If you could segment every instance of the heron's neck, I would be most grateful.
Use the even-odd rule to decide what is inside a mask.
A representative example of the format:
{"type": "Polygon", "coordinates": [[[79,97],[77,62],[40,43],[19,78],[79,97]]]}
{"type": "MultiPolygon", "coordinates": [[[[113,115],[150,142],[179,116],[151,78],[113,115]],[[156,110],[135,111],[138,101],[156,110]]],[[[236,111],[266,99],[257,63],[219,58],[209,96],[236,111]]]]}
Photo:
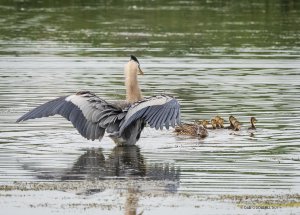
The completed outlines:
{"type": "Polygon", "coordinates": [[[253,121],[251,121],[251,127],[252,129],[256,129],[255,125],[253,121]]]}
{"type": "Polygon", "coordinates": [[[138,101],[142,99],[142,96],[141,91],[139,87],[137,76],[136,74],[132,73],[127,73],[126,76],[125,80],[126,92],[126,101],[130,103],[133,103],[138,101]]]}

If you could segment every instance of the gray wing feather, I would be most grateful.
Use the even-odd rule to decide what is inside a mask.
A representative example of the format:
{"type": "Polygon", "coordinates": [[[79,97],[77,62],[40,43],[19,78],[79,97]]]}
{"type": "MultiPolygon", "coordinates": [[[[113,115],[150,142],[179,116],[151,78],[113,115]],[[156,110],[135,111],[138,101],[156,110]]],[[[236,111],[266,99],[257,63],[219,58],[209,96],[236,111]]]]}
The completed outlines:
{"type": "Polygon", "coordinates": [[[120,108],[114,108],[114,106],[101,99],[97,97],[93,94],[89,92],[80,92],[76,94],[66,97],[61,97],[53,100],[41,105],[19,118],[16,122],[25,121],[31,119],[52,116],[58,114],[62,116],[68,120],[72,122],[73,126],[77,129],[80,134],[86,138],[93,140],[102,138],[105,132],[105,129],[109,126],[114,129],[117,126],[110,125],[116,123],[118,128],[120,122],[115,122],[122,120],[125,116],[120,108]]]}
{"type": "Polygon", "coordinates": [[[151,121],[151,122],[156,129],[157,129],[157,122],[160,118],[160,116],[162,113],[162,108],[160,108],[155,112],[153,113],[154,117],[151,121]]]}
{"type": "Polygon", "coordinates": [[[158,106],[158,107],[149,108],[152,110],[149,112],[150,118],[149,116],[149,120],[146,120],[149,124],[151,128],[154,128],[155,126],[155,122],[157,118],[156,112],[157,113],[159,113],[161,109],[162,108],[158,106]]]}
{"type": "Polygon", "coordinates": [[[52,116],[56,114],[54,113],[55,107],[61,107],[64,103],[66,97],[61,97],[56,99],[55,99],[44,104],[38,107],[27,113],[18,119],[17,122],[24,121],[30,119],[39,118],[47,116],[52,116]]]}
{"type": "Polygon", "coordinates": [[[158,113],[155,121],[155,129],[159,129],[161,127],[162,121],[166,113],[165,110],[167,108],[162,108],[160,111],[160,113],[158,113]]]}
{"type": "MultiPolygon", "coordinates": [[[[168,115],[168,111],[169,112],[167,108],[164,108],[163,113],[159,121],[158,120],[158,125],[161,130],[163,129],[163,127],[164,123],[162,122],[165,122],[168,115]]],[[[167,129],[167,126],[166,127],[167,129]]]]}
{"type": "Polygon", "coordinates": [[[175,127],[176,123],[177,115],[180,115],[178,114],[180,113],[175,111],[170,121],[171,122],[171,126],[174,127],[175,127]]]}
{"type": "Polygon", "coordinates": [[[130,124],[139,119],[142,118],[151,126],[149,127],[154,127],[157,129],[161,128],[165,125],[167,129],[170,124],[174,127],[176,123],[180,125],[180,105],[178,101],[174,98],[169,96],[163,95],[158,96],[154,96],[138,102],[134,104],[128,109],[127,114],[120,124],[120,133],[122,133],[130,124]]]}
{"type": "Polygon", "coordinates": [[[165,125],[168,130],[169,126],[170,120],[171,119],[175,111],[175,108],[174,108],[170,109],[170,111],[168,113],[166,120],[166,124],[165,125]]]}
{"type": "Polygon", "coordinates": [[[181,112],[179,110],[178,115],[176,119],[176,122],[179,126],[181,123],[181,112]]]}

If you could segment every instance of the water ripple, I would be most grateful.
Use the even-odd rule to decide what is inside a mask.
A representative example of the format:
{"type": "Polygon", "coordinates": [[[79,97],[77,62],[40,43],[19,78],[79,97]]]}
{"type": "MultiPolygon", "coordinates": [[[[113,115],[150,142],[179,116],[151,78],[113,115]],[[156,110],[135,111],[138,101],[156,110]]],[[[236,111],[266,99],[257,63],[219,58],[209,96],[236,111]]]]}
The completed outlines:
{"type": "Polygon", "coordinates": [[[246,193],[280,193],[299,192],[299,130],[300,120],[298,107],[300,103],[299,88],[299,62],[287,59],[275,60],[213,59],[179,58],[140,58],[145,75],[139,79],[145,96],[154,94],[167,93],[176,96],[181,102],[183,120],[208,119],[218,114],[227,119],[231,113],[242,122],[243,131],[217,130],[209,132],[209,137],[202,140],[178,136],[171,131],[156,131],[146,128],[137,147],[128,151],[118,151],[107,136],[101,143],[88,141],[80,137],[68,122],[59,117],[40,119],[19,124],[14,123],[18,117],[38,104],[59,96],[69,94],[81,89],[90,90],[104,98],[124,98],[123,67],[128,58],[94,58],[26,57],[22,58],[2,57],[0,73],[0,143],[0,183],[7,183],[18,181],[103,180],[131,178],[147,178],[151,180],[168,180],[178,182],[179,186],[173,189],[184,192],[211,194],[246,193]],[[258,120],[258,129],[252,134],[245,129],[249,126],[249,119],[253,114],[258,120]]]}

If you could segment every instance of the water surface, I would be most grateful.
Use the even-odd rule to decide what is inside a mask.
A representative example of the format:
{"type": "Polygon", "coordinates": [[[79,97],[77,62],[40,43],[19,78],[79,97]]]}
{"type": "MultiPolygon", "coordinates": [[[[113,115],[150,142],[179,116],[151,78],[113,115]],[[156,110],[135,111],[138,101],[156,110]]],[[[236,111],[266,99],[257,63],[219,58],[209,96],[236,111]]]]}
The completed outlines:
{"type": "MultiPolygon", "coordinates": [[[[123,4],[116,1],[95,3],[91,1],[69,3],[22,1],[4,1],[0,5],[0,153],[0,185],[9,185],[15,182],[66,183],[70,185],[74,182],[93,182],[122,183],[121,187],[111,185],[114,191],[128,190],[131,197],[132,187],[127,185],[128,180],[138,184],[139,196],[146,192],[170,194],[179,209],[191,209],[190,205],[175,195],[217,196],[222,195],[272,195],[299,194],[300,187],[299,166],[300,87],[299,4],[295,1],[263,1],[238,3],[213,1],[155,1],[151,4],[128,0],[123,4]],[[156,131],[146,127],[136,147],[117,148],[106,135],[100,143],[83,139],[69,122],[60,117],[44,118],[16,124],[15,120],[27,111],[48,100],[83,90],[90,90],[105,99],[124,99],[123,67],[132,53],[136,54],[145,73],[139,80],[144,96],[166,93],[175,96],[181,103],[182,121],[187,122],[197,119],[209,119],[218,114],[226,119],[232,114],[240,120],[243,126],[241,131],[219,130],[210,131],[208,138],[200,139],[174,135],[172,130],[156,131]],[[251,116],[258,118],[257,129],[254,133],[247,130],[251,116]]],[[[112,195],[109,188],[92,186],[80,191],[83,196],[92,194],[102,198],[112,195]]],[[[172,211],[172,207],[162,206],[158,198],[152,198],[161,214],[164,209],[172,211]]],[[[155,211],[145,199],[140,201],[140,209],[155,211]]],[[[9,208],[27,207],[21,198],[9,208]]],[[[211,205],[202,206],[212,213],[211,205]]],[[[232,208],[220,204],[217,208],[232,208]]],[[[3,196],[1,205],[8,201],[3,196]]],[[[121,198],[119,194],[114,193],[115,198],[121,198]]],[[[81,198],[76,196],[74,202],[81,198]]]]}
{"type": "MultiPolygon", "coordinates": [[[[153,165],[157,163],[170,164],[180,168],[180,190],[195,192],[246,192],[250,189],[254,192],[273,192],[275,188],[281,191],[291,191],[298,192],[298,171],[299,153],[297,148],[299,133],[297,127],[300,123],[298,106],[300,97],[296,94],[299,89],[299,75],[297,70],[300,64],[293,60],[284,60],[280,62],[272,60],[256,60],[248,61],[248,68],[243,60],[212,60],[161,58],[140,59],[146,75],[139,79],[145,96],[154,94],[167,93],[175,96],[181,101],[183,122],[198,119],[208,119],[218,114],[226,119],[233,113],[243,124],[243,129],[239,132],[224,130],[211,131],[208,138],[201,140],[177,136],[171,131],[156,131],[148,128],[144,131],[134,156],[137,163],[143,156],[143,165],[153,165]],[[247,130],[249,118],[254,115],[259,120],[258,127],[253,136],[247,130]],[[274,64],[281,65],[279,69],[274,64]]],[[[8,57],[0,59],[5,71],[1,80],[1,119],[1,156],[4,174],[1,175],[1,180],[6,183],[13,180],[33,180],[37,180],[45,170],[49,177],[58,180],[63,176],[50,175],[70,168],[91,146],[95,152],[100,151],[101,156],[109,156],[113,151],[113,142],[105,137],[101,143],[88,141],[80,137],[70,123],[59,117],[40,119],[19,124],[14,123],[18,117],[38,104],[62,95],[67,95],[81,89],[90,90],[103,98],[124,98],[124,91],[122,67],[127,58],[86,58],[82,59],[76,58],[15,58],[8,57]],[[7,162],[8,158],[13,163],[7,162]]]]}

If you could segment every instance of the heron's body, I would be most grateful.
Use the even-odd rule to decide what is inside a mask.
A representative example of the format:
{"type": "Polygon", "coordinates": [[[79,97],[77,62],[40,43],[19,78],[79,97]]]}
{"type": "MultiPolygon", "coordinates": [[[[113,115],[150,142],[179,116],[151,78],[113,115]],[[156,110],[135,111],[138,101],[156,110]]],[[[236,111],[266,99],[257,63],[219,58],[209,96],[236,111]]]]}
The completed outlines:
{"type": "Polygon", "coordinates": [[[58,114],[69,120],[82,136],[93,141],[97,139],[101,140],[106,131],[109,135],[118,145],[134,145],[139,139],[142,131],[147,123],[153,128],[157,129],[165,127],[168,129],[171,124],[173,128],[176,124],[180,124],[180,106],[178,101],[174,98],[166,95],[162,95],[143,98],[138,83],[137,75],[142,73],[138,60],[132,55],[130,60],[125,66],[125,74],[126,100],[109,102],[98,97],[94,94],[88,91],[81,91],[73,95],[58,98],[41,105],[19,118],[16,122],[24,121],[30,119],[52,116],[58,114]]]}

